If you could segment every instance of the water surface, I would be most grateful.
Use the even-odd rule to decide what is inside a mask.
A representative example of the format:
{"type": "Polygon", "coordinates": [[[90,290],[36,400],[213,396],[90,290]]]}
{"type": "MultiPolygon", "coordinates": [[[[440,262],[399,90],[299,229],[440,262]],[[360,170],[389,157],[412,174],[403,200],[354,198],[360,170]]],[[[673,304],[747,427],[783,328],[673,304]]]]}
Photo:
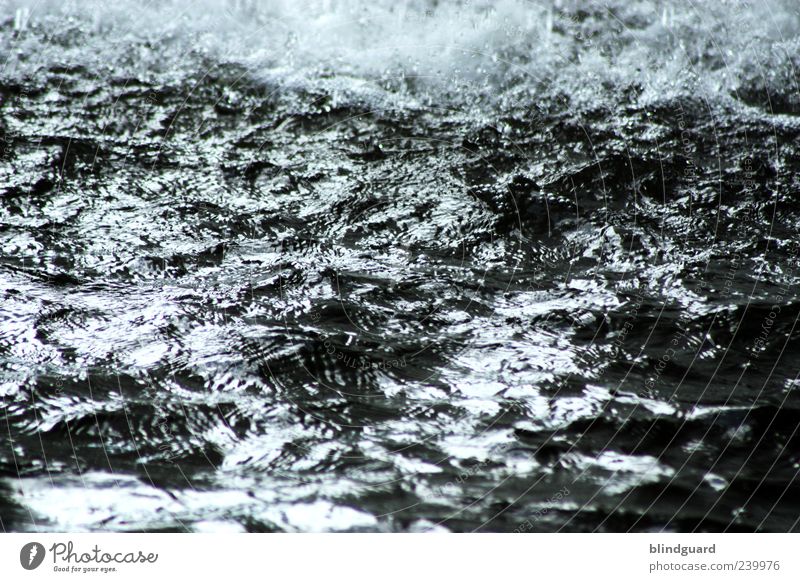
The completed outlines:
{"type": "Polygon", "coordinates": [[[0,135],[0,526],[7,531],[783,531],[797,530],[800,406],[798,372],[798,167],[797,8],[790,0],[759,3],[506,2],[461,2],[118,2],[112,7],[79,2],[0,2],[0,135]]]}

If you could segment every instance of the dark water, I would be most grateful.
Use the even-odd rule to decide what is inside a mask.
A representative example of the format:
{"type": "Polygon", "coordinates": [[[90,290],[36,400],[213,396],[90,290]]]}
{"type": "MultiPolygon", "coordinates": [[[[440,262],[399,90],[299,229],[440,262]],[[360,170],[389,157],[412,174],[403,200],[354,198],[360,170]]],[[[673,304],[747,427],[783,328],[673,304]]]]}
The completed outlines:
{"type": "Polygon", "coordinates": [[[103,10],[73,4],[3,2],[0,99],[0,524],[5,531],[647,531],[796,531],[800,515],[799,212],[797,9],[788,0],[759,7],[648,3],[462,4],[363,5],[220,2],[186,4],[164,3],[139,11],[132,2],[103,10]]]}

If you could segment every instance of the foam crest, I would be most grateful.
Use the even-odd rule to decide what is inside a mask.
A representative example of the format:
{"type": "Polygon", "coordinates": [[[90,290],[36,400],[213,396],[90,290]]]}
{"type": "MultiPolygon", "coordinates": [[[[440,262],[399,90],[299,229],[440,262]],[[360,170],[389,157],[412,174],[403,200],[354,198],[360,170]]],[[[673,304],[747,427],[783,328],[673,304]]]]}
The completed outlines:
{"type": "MultiPolygon", "coordinates": [[[[141,67],[176,72],[189,54],[248,66],[255,76],[288,84],[309,83],[338,76],[365,81],[383,89],[473,98],[495,96],[504,91],[569,94],[576,105],[591,107],[611,103],[635,85],[647,101],[688,92],[730,92],[745,84],[761,83],[785,92],[795,91],[798,10],[791,0],[771,0],[752,4],[740,1],[691,3],[655,1],[637,3],[552,0],[537,2],[520,0],[441,2],[418,0],[395,1],[279,0],[175,0],[146,3],[124,0],[113,3],[42,0],[8,0],[0,4],[15,34],[5,42],[25,43],[25,37],[37,34],[57,37],[67,30],[77,30],[82,37],[57,55],[38,50],[35,60],[91,60],[98,67],[139,59],[141,67]]],[[[13,54],[6,66],[21,65],[13,54]]]]}

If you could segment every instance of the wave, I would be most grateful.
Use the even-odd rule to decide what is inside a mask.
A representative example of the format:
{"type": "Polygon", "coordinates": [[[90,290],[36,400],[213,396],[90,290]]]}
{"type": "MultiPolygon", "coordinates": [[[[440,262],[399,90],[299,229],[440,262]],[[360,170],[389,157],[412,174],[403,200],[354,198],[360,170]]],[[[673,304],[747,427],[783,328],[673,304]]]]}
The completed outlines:
{"type": "Polygon", "coordinates": [[[189,69],[186,62],[207,59],[245,66],[254,77],[283,86],[323,86],[342,99],[368,100],[412,98],[430,102],[528,104],[534,99],[568,98],[573,109],[611,108],[632,96],[640,106],[679,96],[700,95],[711,98],[732,95],[747,103],[759,102],[761,93],[774,96],[778,111],[796,104],[799,14],[792,0],[705,2],[572,2],[561,0],[535,2],[522,0],[439,2],[432,0],[385,1],[285,0],[173,0],[142,3],[132,0],[112,3],[45,0],[7,0],[0,3],[6,26],[16,31],[2,42],[9,55],[2,74],[32,77],[38,68],[54,63],[92,65],[97,76],[107,76],[120,65],[135,65],[143,75],[175,76],[189,69]]]}

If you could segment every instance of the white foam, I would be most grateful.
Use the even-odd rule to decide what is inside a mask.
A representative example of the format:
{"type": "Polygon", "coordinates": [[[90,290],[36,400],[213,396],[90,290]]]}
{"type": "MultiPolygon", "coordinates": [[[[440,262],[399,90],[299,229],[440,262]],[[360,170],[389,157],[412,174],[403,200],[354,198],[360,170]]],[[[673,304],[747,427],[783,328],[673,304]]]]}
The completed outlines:
{"type": "Polygon", "coordinates": [[[798,49],[798,11],[794,0],[767,0],[745,4],[737,0],[722,2],[647,1],[631,3],[620,0],[606,2],[551,0],[538,2],[523,0],[440,2],[417,0],[162,0],[143,4],[140,0],[95,1],[33,0],[0,0],[0,10],[11,17],[19,31],[17,43],[33,28],[55,31],[72,25],[92,37],[86,46],[68,47],[57,58],[87,60],[99,69],[139,60],[139,66],[178,70],[175,61],[189,53],[248,66],[256,76],[289,84],[305,83],[323,76],[357,79],[391,91],[437,91],[474,98],[522,87],[525,93],[556,90],[589,107],[614,104],[613,92],[643,84],[642,100],[655,100],[676,94],[701,91],[720,92],[733,90],[744,81],[763,74],[765,83],[796,83],[794,65],[798,49]]]}

